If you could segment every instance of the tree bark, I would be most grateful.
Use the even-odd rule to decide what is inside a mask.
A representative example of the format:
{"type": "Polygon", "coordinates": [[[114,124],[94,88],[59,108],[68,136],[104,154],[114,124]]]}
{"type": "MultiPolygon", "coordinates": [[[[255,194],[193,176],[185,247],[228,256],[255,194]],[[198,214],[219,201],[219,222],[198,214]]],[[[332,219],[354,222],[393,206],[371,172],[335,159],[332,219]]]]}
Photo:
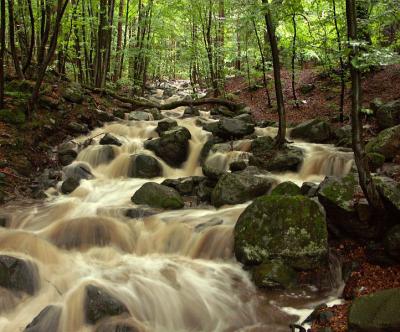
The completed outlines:
{"type": "Polygon", "coordinates": [[[15,32],[14,13],[14,9],[13,0],[8,0],[9,25],[9,36],[11,52],[13,60],[15,71],[18,78],[19,79],[23,79],[24,77],[17,52],[16,46],[15,43],[15,32]]]}
{"type": "Polygon", "coordinates": [[[121,60],[122,40],[122,32],[124,8],[124,0],[120,0],[118,18],[117,36],[116,55],[116,59],[114,68],[114,72],[113,81],[115,82],[120,78],[119,74],[120,70],[119,69],[121,60]]]}
{"type": "Polygon", "coordinates": [[[361,102],[362,98],[361,74],[358,68],[354,66],[353,60],[359,55],[359,47],[357,43],[353,43],[357,41],[357,17],[355,0],[346,0],[346,9],[347,17],[348,35],[350,42],[350,53],[349,58],[352,86],[352,105],[351,109],[352,129],[352,145],[359,177],[360,185],[369,203],[376,211],[380,212],[384,211],[383,205],[380,196],[374,183],[369,169],[368,162],[364,147],[362,135],[362,125],[360,117],[361,102]]]}
{"type": "Polygon", "coordinates": [[[30,66],[32,61],[34,48],[35,44],[35,20],[33,12],[32,4],[31,0],[27,0],[29,13],[31,27],[31,31],[29,49],[27,58],[25,64],[23,68],[24,75],[30,66]]]}
{"type": "Polygon", "coordinates": [[[0,22],[0,73],[0,109],[4,109],[4,65],[5,43],[5,37],[6,21],[5,17],[6,13],[5,8],[5,0],[0,0],[0,7],[1,5],[0,12],[0,22]]]}
{"type": "Polygon", "coordinates": [[[296,108],[300,107],[296,93],[295,80],[295,67],[296,51],[297,31],[296,14],[293,14],[292,17],[293,27],[294,31],[292,45],[292,56],[291,60],[292,78],[292,82],[291,80],[293,98],[295,103],[296,108]]]}
{"type": "Polygon", "coordinates": [[[271,47],[273,62],[274,76],[274,80],[276,96],[279,119],[279,127],[278,134],[276,138],[276,144],[279,148],[281,146],[285,143],[286,131],[286,118],[284,100],[281,78],[279,52],[276,35],[275,34],[275,27],[273,23],[272,17],[271,10],[269,6],[268,0],[262,0],[263,4],[266,5],[266,9],[265,18],[268,35],[271,47]]]}

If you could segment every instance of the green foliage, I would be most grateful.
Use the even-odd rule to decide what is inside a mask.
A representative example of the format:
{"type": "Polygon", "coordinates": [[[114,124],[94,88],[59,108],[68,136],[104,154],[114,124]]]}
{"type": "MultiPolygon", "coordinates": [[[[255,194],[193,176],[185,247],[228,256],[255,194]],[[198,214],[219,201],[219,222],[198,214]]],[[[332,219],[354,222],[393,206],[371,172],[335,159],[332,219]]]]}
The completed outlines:
{"type": "Polygon", "coordinates": [[[0,109],[0,121],[2,121],[11,124],[19,125],[24,123],[25,121],[25,115],[23,111],[19,110],[2,109],[1,111],[0,109]]]}

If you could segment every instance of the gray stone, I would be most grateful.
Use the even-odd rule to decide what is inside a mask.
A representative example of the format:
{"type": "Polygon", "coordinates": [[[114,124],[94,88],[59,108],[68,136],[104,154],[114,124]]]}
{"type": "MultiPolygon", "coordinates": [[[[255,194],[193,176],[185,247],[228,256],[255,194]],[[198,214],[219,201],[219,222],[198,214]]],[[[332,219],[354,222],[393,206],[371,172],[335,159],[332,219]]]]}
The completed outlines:
{"type": "Polygon", "coordinates": [[[130,157],[130,163],[128,171],[128,177],[137,178],[153,178],[161,176],[162,172],[162,167],[158,160],[151,156],[144,154],[135,154],[130,157]]]}
{"type": "Polygon", "coordinates": [[[179,209],[183,207],[184,203],[182,198],[178,192],[174,189],[167,186],[162,185],[155,183],[149,182],[145,184],[133,195],[132,200],[135,204],[146,204],[150,206],[150,207],[166,209],[179,209]]]}
{"type": "Polygon", "coordinates": [[[118,138],[117,138],[113,135],[109,133],[107,133],[99,140],[100,145],[110,145],[121,146],[122,144],[118,138]]]}

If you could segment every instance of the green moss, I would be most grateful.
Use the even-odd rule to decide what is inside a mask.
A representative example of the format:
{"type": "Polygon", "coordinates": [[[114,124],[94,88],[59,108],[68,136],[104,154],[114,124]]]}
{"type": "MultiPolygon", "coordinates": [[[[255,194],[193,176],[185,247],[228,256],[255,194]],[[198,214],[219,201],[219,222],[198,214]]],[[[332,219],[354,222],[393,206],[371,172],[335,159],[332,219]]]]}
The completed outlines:
{"type": "Polygon", "coordinates": [[[381,167],[382,167],[385,161],[385,156],[381,155],[383,154],[376,153],[370,152],[372,153],[368,153],[367,155],[369,166],[372,171],[375,171],[381,167]]]}
{"type": "Polygon", "coordinates": [[[283,182],[281,183],[276,187],[272,190],[271,195],[285,195],[292,196],[301,195],[301,191],[299,185],[298,187],[295,183],[288,181],[287,182],[283,182]]]}
{"type": "Polygon", "coordinates": [[[6,122],[6,123],[18,125],[19,124],[23,124],[25,121],[25,115],[23,111],[19,110],[2,109],[4,110],[0,110],[0,121],[6,122]]]}
{"type": "Polygon", "coordinates": [[[267,288],[271,289],[280,288],[288,289],[292,287],[296,284],[297,278],[297,273],[290,267],[280,260],[272,260],[274,261],[264,263],[259,266],[255,267],[252,271],[252,277],[255,284],[260,288],[267,288]]]}

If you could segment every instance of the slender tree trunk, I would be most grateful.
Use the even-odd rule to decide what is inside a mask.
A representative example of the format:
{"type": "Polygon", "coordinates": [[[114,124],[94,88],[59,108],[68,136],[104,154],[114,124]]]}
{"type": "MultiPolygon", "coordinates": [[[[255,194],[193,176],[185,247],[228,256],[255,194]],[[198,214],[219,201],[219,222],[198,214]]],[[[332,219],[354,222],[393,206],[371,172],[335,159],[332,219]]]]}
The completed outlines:
{"type": "Polygon", "coordinates": [[[293,14],[292,17],[293,27],[294,31],[292,45],[292,56],[291,60],[292,78],[292,83],[291,81],[293,98],[295,103],[296,108],[300,107],[296,93],[295,80],[295,67],[296,51],[297,31],[296,14],[293,14]]]}
{"type": "Polygon", "coordinates": [[[75,41],[74,45],[75,51],[76,60],[75,58],[76,65],[78,69],[78,80],[80,83],[84,83],[84,75],[82,61],[82,55],[80,41],[79,34],[79,30],[77,24],[77,13],[79,2],[79,0],[73,0],[72,3],[74,6],[73,13],[72,18],[73,16],[74,27],[75,41]]]}
{"type": "Polygon", "coordinates": [[[341,88],[340,101],[340,108],[339,112],[340,116],[340,122],[343,123],[344,121],[344,110],[345,88],[346,90],[345,81],[345,69],[344,62],[342,54],[342,50],[341,39],[340,33],[338,25],[336,7],[336,1],[332,0],[334,17],[335,31],[336,29],[338,48],[339,53],[340,69],[341,88]]]}
{"type": "Polygon", "coordinates": [[[4,62],[5,46],[6,48],[5,41],[5,37],[6,21],[5,14],[6,16],[5,5],[5,0],[0,0],[0,7],[1,5],[0,12],[1,15],[0,20],[0,73],[0,109],[4,109],[4,62]]]}
{"type": "Polygon", "coordinates": [[[384,211],[382,202],[369,170],[368,161],[364,147],[362,133],[362,125],[360,117],[360,112],[362,101],[361,73],[359,69],[353,65],[352,60],[359,55],[359,47],[357,43],[357,16],[355,0],[346,0],[346,9],[347,17],[348,35],[350,42],[350,54],[349,59],[352,84],[352,106],[351,110],[352,128],[352,144],[359,176],[360,185],[369,203],[376,211],[380,212],[384,211]]]}
{"type": "Polygon", "coordinates": [[[113,81],[115,82],[120,78],[119,75],[119,69],[121,60],[122,40],[122,32],[124,12],[124,0],[120,0],[118,17],[117,38],[116,55],[116,59],[114,69],[113,81]]]}
{"type": "Polygon", "coordinates": [[[14,9],[13,0],[8,0],[9,25],[9,35],[11,52],[13,60],[15,71],[18,78],[19,79],[23,79],[24,77],[17,52],[16,46],[15,43],[15,32],[14,27],[15,29],[14,16],[14,9]]]}
{"type": "Polygon", "coordinates": [[[268,85],[266,73],[266,61],[261,40],[259,36],[255,20],[253,19],[252,21],[255,32],[256,37],[259,50],[262,62],[263,80],[264,89],[265,89],[267,97],[267,107],[271,108],[272,106],[268,85]]]}
{"type": "Polygon", "coordinates": [[[125,55],[125,50],[127,46],[128,24],[129,26],[128,18],[129,20],[129,8],[130,0],[127,0],[126,10],[125,19],[125,28],[124,35],[123,50],[121,56],[121,58],[118,75],[120,79],[122,76],[123,66],[125,55]]]}
{"type": "Polygon", "coordinates": [[[278,134],[276,138],[276,145],[279,147],[285,143],[286,139],[286,118],[284,100],[281,77],[280,68],[279,50],[275,33],[275,27],[273,23],[271,11],[267,0],[262,0],[263,4],[266,5],[266,9],[265,18],[268,35],[271,47],[273,63],[274,75],[274,80],[276,96],[279,119],[279,127],[278,134]]]}
{"type": "Polygon", "coordinates": [[[24,75],[30,66],[32,61],[34,48],[35,44],[35,20],[33,12],[32,4],[31,0],[27,0],[29,13],[31,27],[30,42],[29,49],[27,57],[26,62],[23,68],[24,75]]]}

